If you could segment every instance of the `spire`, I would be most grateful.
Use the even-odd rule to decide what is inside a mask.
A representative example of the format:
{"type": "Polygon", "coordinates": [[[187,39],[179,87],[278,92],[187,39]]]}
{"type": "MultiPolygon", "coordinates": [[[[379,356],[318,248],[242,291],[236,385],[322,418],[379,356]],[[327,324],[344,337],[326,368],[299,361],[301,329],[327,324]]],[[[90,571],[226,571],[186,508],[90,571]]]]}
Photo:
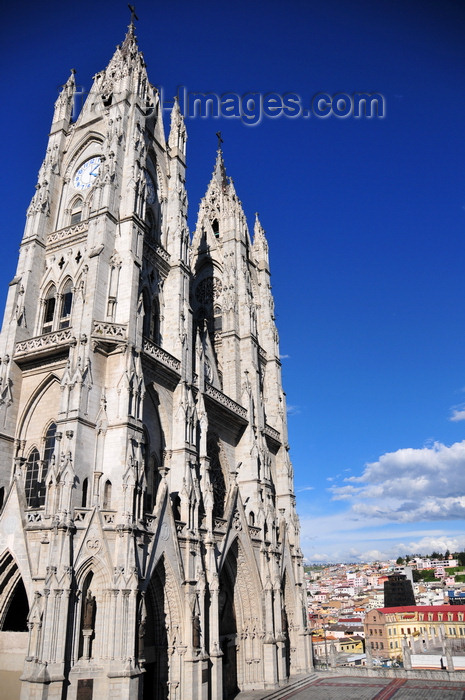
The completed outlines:
{"type": "Polygon", "coordinates": [[[53,119],[53,123],[63,120],[67,121],[71,119],[75,89],[75,69],[71,69],[71,74],[67,81],[63,86],[61,91],[55,103],[55,109],[53,119]]]}
{"type": "Polygon", "coordinates": [[[224,189],[226,188],[228,184],[223,156],[222,147],[223,140],[221,136],[221,132],[217,132],[216,135],[218,139],[218,144],[216,161],[215,166],[213,173],[212,179],[216,180],[220,186],[224,189]]]}
{"type": "Polygon", "coordinates": [[[133,5],[128,4],[128,7],[131,12],[131,19],[125,38],[121,47],[121,52],[122,56],[133,55],[135,49],[136,53],[138,49],[137,44],[137,39],[135,33],[135,27],[134,20],[139,20],[135,12],[135,9],[133,5]]]}
{"type": "Polygon", "coordinates": [[[185,156],[185,149],[187,134],[183,116],[180,110],[177,95],[174,99],[174,104],[171,113],[171,119],[169,139],[168,142],[169,146],[173,153],[177,150],[181,156],[185,156]]]}
{"type": "Polygon", "coordinates": [[[102,96],[104,103],[107,107],[112,103],[112,94],[119,97],[125,91],[137,96],[145,101],[149,98],[150,88],[142,54],[139,50],[135,33],[134,19],[138,19],[131,5],[131,21],[128,27],[123,43],[117,46],[109,63],[105,69],[96,75],[93,91],[102,96]]]}

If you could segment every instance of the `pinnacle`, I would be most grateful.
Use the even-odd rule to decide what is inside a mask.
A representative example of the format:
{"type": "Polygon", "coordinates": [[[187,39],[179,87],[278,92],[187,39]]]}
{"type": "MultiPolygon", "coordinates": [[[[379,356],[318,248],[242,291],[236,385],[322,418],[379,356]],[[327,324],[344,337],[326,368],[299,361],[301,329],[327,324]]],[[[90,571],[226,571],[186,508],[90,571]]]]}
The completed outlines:
{"type": "Polygon", "coordinates": [[[124,56],[131,54],[133,49],[137,49],[137,38],[135,34],[135,26],[132,20],[129,26],[124,40],[121,46],[121,54],[124,56]]]}
{"type": "Polygon", "coordinates": [[[219,143],[217,151],[217,155],[214,169],[212,179],[215,179],[221,186],[224,190],[227,187],[228,183],[221,145],[219,143]]]}
{"type": "Polygon", "coordinates": [[[180,109],[177,94],[174,98],[174,103],[171,112],[171,123],[172,125],[177,123],[182,120],[182,115],[180,109]]]}

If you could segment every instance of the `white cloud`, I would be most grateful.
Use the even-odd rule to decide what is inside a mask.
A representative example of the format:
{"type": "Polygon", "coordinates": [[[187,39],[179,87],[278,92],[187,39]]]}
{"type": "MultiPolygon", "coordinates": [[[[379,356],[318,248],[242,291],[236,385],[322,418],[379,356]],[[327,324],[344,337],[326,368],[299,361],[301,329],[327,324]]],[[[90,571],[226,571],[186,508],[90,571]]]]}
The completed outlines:
{"type": "Polygon", "coordinates": [[[345,485],[330,487],[334,500],[349,500],[352,506],[351,510],[354,515],[406,522],[428,520],[465,519],[465,440],[449,447],[437,442],[419,449],[407,448],[384,454],[375,462],[366,465],[364,472],[360,477],[350,477],[345,479],[345,485]]]}
{"type": "Polygon", "coordinates": [[[309,503],[298,504],[308,510],[303,514],[300,509],[302,550],[309,561],[369,561],[375,559],[393,559],[406,554],[465,550],[465,440],[448,446],[434,441],[419,449],[407,448],[384,454],[377,461],[367,464],[361,476],[346,476],[341,485],[327,484],[333,500],[323,516],[308,511],[309,503]]]}
{"type": "Polygon", "coordinates": [[[316,488],[313,486],[305,486],[303,487],[299,488],[296,490],[296,494],[297,493],[314,490],[316,488]]]}
{"type": "Polygon", "coordinates": [[[444,552],[448,549],[452,551],[465,551],[465,532],[461,524],[456,528],[454,523],[446,523],[445,527],[435,528],[424,522],[420,527],[410,528],[402,523],[390,523],[385,521],[380,525],[379,519],[366,517],[356,521],[350,511],[317,517],[309,515],[301,516],[301,545],[305,558],[312,562],[362,562],[395,559],[406,554],[429,554],[433,551],[444,552]]]}
{"type": "Polygon", "coordinates": [[[461,407],[456,407],[452,409],[452,414],[449,419],[450,421],[455,422],[465,420],[465,409],[462,405],[461,407]]]}
{"type": "Polygon", "coordinates": [[[290,415],[296,415],[300,414],[300,407],[296,405],[287,405],[287,414],[290,415]]]}

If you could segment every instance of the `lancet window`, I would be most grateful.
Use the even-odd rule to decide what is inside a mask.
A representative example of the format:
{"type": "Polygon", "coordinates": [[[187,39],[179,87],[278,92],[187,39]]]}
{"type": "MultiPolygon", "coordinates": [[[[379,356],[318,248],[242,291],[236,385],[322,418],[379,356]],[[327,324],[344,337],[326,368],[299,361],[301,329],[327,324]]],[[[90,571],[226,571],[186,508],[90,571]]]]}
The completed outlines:
{"type": "Polygon", "coordinates": [[[27,507],[37,508],[45,506],[46,484],[46,477],[55,447],[56,428],[56,424],[52,423],[49,427],[45,435],[43,454],[43,459],[41,459],[39,451],[35,446],[29,454],[26,464],[25,491],[27,507]]]}
{"type": "Polygon", "coordinates": [[[43,306],[42,329],[42,333],[48,333],[58,329],[63,329],[70,326],[71,314],[73,298],[73,289],[72,282],[69,278],[63,286],[60,294],[58,294],[55,285],[50,285],[46,293],[43,306]]]}

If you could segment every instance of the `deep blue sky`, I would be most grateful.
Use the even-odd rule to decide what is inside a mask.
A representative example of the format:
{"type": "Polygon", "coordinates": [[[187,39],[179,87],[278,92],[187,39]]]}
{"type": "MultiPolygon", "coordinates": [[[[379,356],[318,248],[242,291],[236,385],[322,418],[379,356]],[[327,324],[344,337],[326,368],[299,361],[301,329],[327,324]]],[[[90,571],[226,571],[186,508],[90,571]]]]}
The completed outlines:
{"type": "MultiPolygon", "coordinates": [[[[465,548],[465,439],[461,410],[465,406],[464,287],[465,237],[465,6],[463,2],[328,0],[249,3],[185,2],[154,3],[144,0],[137,2],[137,34],[151,80],[171,97],[182,84],[190,91],[298,93],[306,104],[315,93],[381,92],[387,102],[385,119],[266,119],[256,126],[246,126],[236,119],[188,119],[188,179],[191,229],[214,164],[217,129],[222,131],[227,172],[233,178],[250,223],[257,210],[269,239],[273,283],[289,412],[289,429],[304,553],[311,560],[357,560],[439,549],[465,548]]],[[[92,76],[106,66],[130,19],[125,2],[29,3],[20,1],[3,9],[1,32],[2,142],[3,264],[0,273],[0,303],[14,272],[26,212],[44,153],[55,99],[71,68],[77,68],[77,82],[89,90],[92,76]]]]}

